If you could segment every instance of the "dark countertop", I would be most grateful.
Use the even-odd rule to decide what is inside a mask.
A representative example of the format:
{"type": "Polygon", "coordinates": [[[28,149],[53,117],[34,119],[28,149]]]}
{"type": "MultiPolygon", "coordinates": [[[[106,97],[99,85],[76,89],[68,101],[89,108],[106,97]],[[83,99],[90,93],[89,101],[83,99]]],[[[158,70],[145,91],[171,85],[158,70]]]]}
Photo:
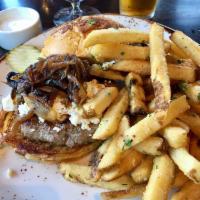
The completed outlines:
{"type": "MultiPolygon", "coordinates": [[[[183,31],[195,40],[200,43],[200,0],[160,0],[157,7],[155,15],[153,20],[165,25],[174,29],[178,29],[183,31]]],[[[43,28],[47,29],[53,26],[52,20],[53,16],[56,11],[64,6],[70,5],[63,0],[5,0],[0,0],[0,10],[12,7],[20,6],[24,6],[31,7],[39,11],[42,20],[43,28]]],[[[119,13],[118,0],[84,0],[83,4],[91,5],[97,8],[103,13],[119,13]]],[[[0,55],[5,51],[0,48],[0,55]]]]}

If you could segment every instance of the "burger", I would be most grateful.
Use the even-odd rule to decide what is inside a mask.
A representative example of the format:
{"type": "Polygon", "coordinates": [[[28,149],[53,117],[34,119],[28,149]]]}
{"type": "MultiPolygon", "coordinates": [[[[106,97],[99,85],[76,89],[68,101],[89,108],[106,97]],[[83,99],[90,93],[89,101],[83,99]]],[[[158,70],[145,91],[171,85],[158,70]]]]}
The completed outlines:
{"type": "Polygon", "coordinates": [[[82,157],[95,149],[100,145],[100,141],[95,141],[92,136],[99,124],[101,116],[90,116],[85,113],[83,108],[83,104],[96,95],[101,89],[110,86],[103,81],[100,82],[89,74],[89,69],[95,61],[89,57],[87,49],[84,49],[82,43],[87,34],[96,29],[112,28],[118,28],[122,26],[111,20],[101,17],[83,17],[71,22],[62,25],[54,29],[44,42],[44,46],[42,50],[43,57],[37,62],[28,67],[23,73],[9,72],[6,77],[7,83],[12,89],[11,95],[7,96],[2,101],[4,111],[1,112],[1,124],[0,143],[7,144],[13,147],[16,152],[24,156],[28,159],[53,162],[59,162],[70,159],[82,157]]]}

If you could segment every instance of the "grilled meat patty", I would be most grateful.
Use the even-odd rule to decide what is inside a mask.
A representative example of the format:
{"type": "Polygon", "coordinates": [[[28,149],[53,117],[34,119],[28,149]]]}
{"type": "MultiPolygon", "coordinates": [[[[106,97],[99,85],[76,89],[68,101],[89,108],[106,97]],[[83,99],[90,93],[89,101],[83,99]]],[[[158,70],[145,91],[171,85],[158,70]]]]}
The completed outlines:
{"type": "Polygon", "coordinates": [[[32,117],[32,118],[22,123],[20,127],[21,131],[21,132],[24,136],[24,137],[28,138],[32,140],[39,141],[48,142],[54,145],[63,145],[68,147],[72,147],[79,146],[91,143],[93,140],[92,141],[92,136],[97,127],[98,126],[93,124],[90,126],[91,130],[82,130],[80,126],[74,126],[68,121],[64,123],[52,123],[46,122],[42,123],[36,118],[38,117],[32,117]]]}

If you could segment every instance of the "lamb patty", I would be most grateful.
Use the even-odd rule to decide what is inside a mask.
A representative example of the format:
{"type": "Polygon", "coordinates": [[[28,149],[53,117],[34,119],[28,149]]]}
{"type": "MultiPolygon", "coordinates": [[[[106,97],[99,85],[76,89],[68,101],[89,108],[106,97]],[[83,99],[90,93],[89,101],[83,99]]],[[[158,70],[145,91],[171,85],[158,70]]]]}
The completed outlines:
{"type": "Polygon", "coordinates": [[[80,146],[91,143],[93,140],[92,141],[92,136],[98,125],[91,124],[91,130],[82,130],[80,126],[74,126],[68,121],[64,123],[54,123],[54,124],[47,122],[42,123],[38,121],[37,117],[32,117],[32,118],[22,123],[20,129],[21,127],[21,132],[25,138],[28,138],[35,141],[41,141],[50,143],[54,145],[61,146],[66,146],[71,148],[80,146]]]}

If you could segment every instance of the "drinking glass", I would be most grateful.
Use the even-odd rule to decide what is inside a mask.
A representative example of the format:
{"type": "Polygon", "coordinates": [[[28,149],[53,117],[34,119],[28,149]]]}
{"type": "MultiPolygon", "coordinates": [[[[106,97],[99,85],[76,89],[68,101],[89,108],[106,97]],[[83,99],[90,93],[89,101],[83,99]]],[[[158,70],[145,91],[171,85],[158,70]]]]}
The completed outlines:
{"type": "Polygon", "coordinates": [[[119,0],[120,6],[120,14],[131,16],[134,16],[144,18],[152,18],[154,16],[156,7],[158,0],[119,0]]]}
{"type": "Polygon", "coordinates": [[[70,3],[71,3],[71,7],[62,8],[62,9],[57,12],[54,16],[54,20],[53,20],[55,25],[59,25],[67,21],[70,21],[77,18],[81,16],[89,15],[100,14],[100,12],[95,8],[88,6],[80,7],[81,2],[85,0],[64,0],[66,1],[70,3]]]}

